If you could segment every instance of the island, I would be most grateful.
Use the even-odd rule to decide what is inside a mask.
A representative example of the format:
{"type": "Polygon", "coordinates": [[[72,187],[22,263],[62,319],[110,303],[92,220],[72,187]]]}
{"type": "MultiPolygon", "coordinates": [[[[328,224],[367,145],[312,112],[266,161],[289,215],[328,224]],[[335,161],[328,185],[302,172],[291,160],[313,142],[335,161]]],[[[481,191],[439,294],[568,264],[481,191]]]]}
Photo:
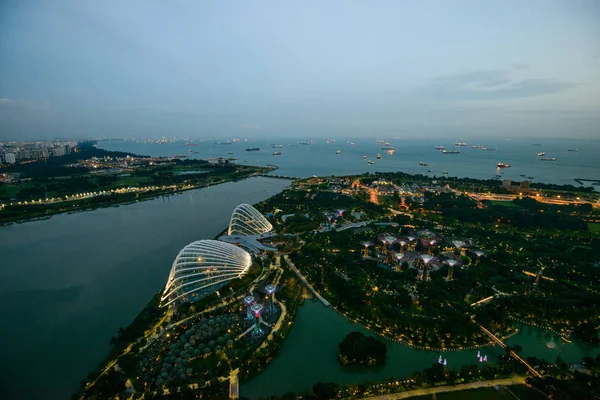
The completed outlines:
{"type": "MultiPolygon", "coordinates": [[[[305,301],[317,301],[382,339],[425,350],[437,360],[428,369],[384,382],[352,385],[318,382],[302,398],[329,398],[332,392],[338,397],[355,398],[444,385],[466,385],[463,389],[479,387],[472,382],[488,381],[506,384],[527,383],[548,394],[561,395],[586,387],[568,383],[581,378],[580,373],[558,361],[524,356],[526,348],[506,345],[505,340],[527,324],[557,333],[565,343],[576,340],[594,345],[598,340],[600,279],[599,203],[595,193],[571,192],[569,187],[531,188],[528,184],[410,175],[399,172],[337,177],[317,177],[295,180],[290,188],[256,205],[241,204],[233,210],[228,228],[212,241],[202,238],[184,246],[174,262],[165,287],[128,327],[121,328],[111,340],[112,349],[106,360],[82,382],[80,397],[85,399],[195,396],[240,398],[239,383],[255,378],[277,357],[294,325],[297,311],[305,301]],[[488,360],[484,351],[470,364],[448,367],[444,352],[500,346],[503,353],[495,360],[488,360]]],[[[356,332],[345,338],[338,349],[341,363],[368,366],[385,362],[385,344],[356,332]]],[[[582,361],[583,368],[597,380],[596,360],[589,358],[582,361]]]]}
{"type": "Polygon", "coordinates": [[[371,336],[367,336],[357,331],[347,334],[339,345],[337,357],[340,363],[347,365],[364,366],[370,367],[384,364],[386,361],[387,345],[371,336]]]}

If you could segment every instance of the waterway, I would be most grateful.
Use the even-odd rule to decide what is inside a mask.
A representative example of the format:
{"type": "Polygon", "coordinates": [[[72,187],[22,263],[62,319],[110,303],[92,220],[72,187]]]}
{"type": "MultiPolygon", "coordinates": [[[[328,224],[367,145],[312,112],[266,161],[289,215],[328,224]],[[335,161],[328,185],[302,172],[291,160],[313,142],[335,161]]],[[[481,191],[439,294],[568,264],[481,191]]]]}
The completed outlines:
{"type": "MultiPolygon", "coordinates": [[[[310,390],[316,382],[333,382],[341,384],[372,382],[390,378],[405,379],[413,373],[429,367],[439,359],[439,352],[420,350],[383,339],[387,346],[387,361],[384,366],[373,368],[363,368],[343,366],[337,361],[336,354],[338,345],[346,334],[353,331],[359,331],[368,335],[374,335],[368,331],[354,324],[332,310],[315,301],[308,301],[299,309],[292,331],[286,340],[279,356],[259,375],[250,381],[240,385],[240,395],[254,400],[272,395],[281,395],[291,391],[298,392],[310,390]]],[[[545,330],[529,326],[520,326],[520,331],[505,342],[510,345],[518,344],[523,346],[523,356],[535,356],[554,361],[559,355],[567,362],[580,362],[582,356],[598,353],[589,347],[577,343],[563,344],[557,335],[545,330]],[[553,343],[555,348],[549,349],[546,343],[553,343]]],[[[495,363],[503,350],[498,346],[470,350],[442,352],[448,367],[458,368],[462,365],[478,363],[478,351],[487,356],[488,361],[495,363]]]]}
{"type": "Polygon", "coordinates": [[[377,143],[375,138],[353,138],[339,139],[334,143],[328,143],[322,138],[315,138],[313,143],[306,145],[299,144],[295,141],[306,141],[308,138],[280,139],[283,148],[273,148],[273,140],[250,139],[226,145],[218,145],[215,140],[197,142],[197,146],[185,146],[185,142],[159,144],[130,141],[99,141],[99,147],[109,150],[124,151],[145,155],[158,156],[188,155],[192,158],[203,159],[221,157],[236,157],[239,164],[260,165],[274,164],[280,167],[276,174],[301,177],[358,174],[368,172],[393,172],[400,171],[413,174],[419,173],[431,176],[442,176],[445,170],[449,176],[485,179],[494,179],[498,173],[501,178],[515,181],[528,180],[550,183],[578,185],[574,178],[597,179],[600,168],[600,140],[482,138],[456,141],[467,141],[468,145],[464,147],[454,147],[454,140],[444,139],[425,139],[398,137],[380,138],[395,148],[393,156],[381,149],[386,143],[377,143]],[[434,148],[440,144],[451,150],[460,149],[461,154],[443,154],[434,148]],[[546,152],[545,157],[555,157],[557,161],[539,161],[537,152],[546,152]],[[499,161],[509,164],[510,168],[497,169],[499,161]],[[473,149],[471,145],[484,145],[491,150],[473,149]],[[245,151],[249,147],[259,147],[259,151],[245,151]],[[376,163],[370,166],[363,156],[367,157],[376,163]],[[280,156],[273,156],[274,151],[282,152],[280,156]],[[420,161],[427,163],[427,167],[419,166],[420,161]],[[198,153],[189,153],[187,149],[192,149],[198,153]],[[375,159],[379,152],[382,159],[375,159]],[[568,149],[579,149],[575,153],[568,149]]]}
{"type": "Polygon", "coordinates": [[[257,203],[283,190],[290,181],[267,178],[252,178],[246,180],[195,190],[124,206],[99,209],[93,211],[55,216],[49,219],[0,227],[0,302],[2,370],[0,374],[0,399],[65,399],[75,392],[80,382],[107,354],[109,340],[120,326],[126,326],[164,285],[173,260],[181,248],[192,241],[212,238],[226,228],[231,212],[240,203],[257,203]]]}

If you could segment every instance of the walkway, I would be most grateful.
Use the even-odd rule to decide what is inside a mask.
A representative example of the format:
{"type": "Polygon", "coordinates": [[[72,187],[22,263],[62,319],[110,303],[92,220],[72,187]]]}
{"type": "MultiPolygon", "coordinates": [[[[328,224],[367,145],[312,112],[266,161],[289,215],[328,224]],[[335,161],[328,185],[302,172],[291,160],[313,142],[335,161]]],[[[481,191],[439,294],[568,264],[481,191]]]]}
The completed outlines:
{"type": "MultiPolygon", "coordinates": [[[[510,350],[510,355],[518,361],[519,361],[525,365],[533,375],[539,378],[542,378],[542,375],[516,353],[512,350],[510,350]]],[[[507,348],[506,344],[497,337],[491,332],[481,325],[477,324],[495,343],[499,344],[503,348],[507,348]]],[[[472,320],[476,323],[473,317],[472,320]]]]}
{"type": "Polygon", "coordinates": [[[234,400],[239,398],[239,381],[238,377],[239,367],[238,369],[232,370],[229,377],[229,399],[234,400]]]}
{"type": "Polygon", "coordinates": [[[287,263],[290,267],[297,275],[301,280],[315,296],[318,299],[327,307],[331,306],[331,304],[317,292],[314,288],[301,273],[296,267],[289,259],[289,258],[286,254],[284,257],[287,263]]]}
{"type": "Polygon", "coordinates": [[[362,398],[365,400],[393,400],[404,399],[418,396],[429,395],[440,393],[488,387],[513,385],[526,383],[524,377],[514,376],[515,377],[501,379],[473,382],[464,384],[449,386],[443,386],[407,391],[398,393],[362,398]]]}

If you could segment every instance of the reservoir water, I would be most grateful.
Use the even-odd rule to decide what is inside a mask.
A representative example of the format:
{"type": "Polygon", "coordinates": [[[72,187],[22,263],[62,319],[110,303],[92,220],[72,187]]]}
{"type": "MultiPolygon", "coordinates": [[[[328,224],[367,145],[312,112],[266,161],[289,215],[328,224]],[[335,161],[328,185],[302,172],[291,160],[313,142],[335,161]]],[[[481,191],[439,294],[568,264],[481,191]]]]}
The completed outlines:
{"type": "Polygon", "coordinates": [[[17,399],[65,399],[75,392],[80,382],[107,355],[109,338],[122,326],[126,326],[164,285],[173,260],[181,248],[192,241],[212,238],[226,228],[232,211],[240,203],[256,203],[274,195],[289,185],[289,181],[266,178],[253,178],[238,182],[229,183],[129,205],[67,215],[58,215],[49,219],[0,227],[0,317],[2,324],[0,339],[2,350],[2,370],[0,374],[0,398],[4,400],[17,399]]]}
{"type": "Polygon", "coordinates": [[[130,141],[109,141],[99,142],[100,147],[109,150],[126,151],[141,155],[164,156],[188,155],[192,158],[236,157],[240,164],[262,165],[273,164],[279,166],[276,174],[299,177],[356,174],[367,172],[394,172],[419,173],[431,176],[442,176],[445,170],[449,176],[491,179],[500,174],[501,178],[519,181],[532,177],[532,181],[549,183],[578,185],[573,178],[600,179],[600,140],[536,139],[509,139],[488,138],[475,141],[469,140],[466,147],[456,147],[453,140],[443,139],[390,138],[384,139],[396,150],[392,156],[381,149],[386,143],[376,143],[375,138],[338,139],[335,143],[327,143],[324,138],[315,139],[314,143],[303,145],[296,142],[303,139],[278,139],[284,148],[273,148],[273,140],[250,140],[221,145],[213,141],[197,142],[197,146],[185,146],[184,142],[159,144],[130,141]],[[460,149],[461,154],[443,154],[434,148],[439,144],[450,150],[460,149]],[[539,161],[537,152],[546,152],[545,157],[555,157],[557,161],[539,161]],[[509,164],[510,168],[497,169],[499,161],[509,164]],[[485,145],[488,150],[474,149],[471,145],[485,145]],[[250,147],[259,147],[259,151],[245,151],[250,147]],[[370,166],[364,156],[376,163],[370,166]],[[419,166],[420,161],[427,163],[427,167],[419,166]],[[283,153],[278,156],[272,156],[275,151],[283,153]],[[188,153],[191,148],[197,153],[188,153]],[[378,152],[382,158],[376,159],[378,152]],[[354,146],[347,141],[354,141],[354,146]]]}
{"type": "MultiPolygon", "coordinates": [[[[413,373],[429,367],[438,360],[440,353],[415,349],[404,345],[382,339],[387,345],[387,361],[384,366],[373,368],[362,368],[343,366],[337,361],[336,354],[338,345],[346,334],[353,331],[359,331],[368,335],[374,335],[349,321],[331,309],[324,307],[321,303],[309,300],[299,309],[294,326],[280,353],[262,373],[250,381],[241,385],[240,396],[255,399],[272,395],[281,395],[291,391],[298,392],[310,390],[316,382],[333,382],[343,384],[381,381],[389,378],[404,379],[413,373]]],[[[522,355],[541,357],[553,362],[560,355],[565,361],[575,363],[580,362],[583,356],[599,352],[579,343],[563,344],[560,338],[551,332],[529,326],[520,326],[520,331],[505,342],[510,345],[520,344],[523,348],[522,355]],[[553,343],[553,349],[548,348],[547,343],[553,343]]],[[[442,353],[449,367],[458,368],[466,364],[478,364],[477,355],[478,351],[487,356],[489,362],[496,362],[502,351],[499,346],[488,347],[473,350],[449,351],[442,353]]]]}

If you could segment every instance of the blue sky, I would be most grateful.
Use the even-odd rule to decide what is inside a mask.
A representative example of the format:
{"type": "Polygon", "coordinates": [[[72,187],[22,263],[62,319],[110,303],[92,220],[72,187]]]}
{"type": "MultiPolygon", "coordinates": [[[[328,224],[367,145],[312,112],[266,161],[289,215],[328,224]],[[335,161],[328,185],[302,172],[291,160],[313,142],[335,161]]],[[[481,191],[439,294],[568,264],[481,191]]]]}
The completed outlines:
{"type": "Polygon", "coordinates": [[[328,136],[395,135],[405,136],[490,135],[508,137],[600,137],[600,2],[592,0],[416,1],[129,1],[5,0],[0,3],[0,139],[63,137],[246,136],[285,135],[328,136]]]}

